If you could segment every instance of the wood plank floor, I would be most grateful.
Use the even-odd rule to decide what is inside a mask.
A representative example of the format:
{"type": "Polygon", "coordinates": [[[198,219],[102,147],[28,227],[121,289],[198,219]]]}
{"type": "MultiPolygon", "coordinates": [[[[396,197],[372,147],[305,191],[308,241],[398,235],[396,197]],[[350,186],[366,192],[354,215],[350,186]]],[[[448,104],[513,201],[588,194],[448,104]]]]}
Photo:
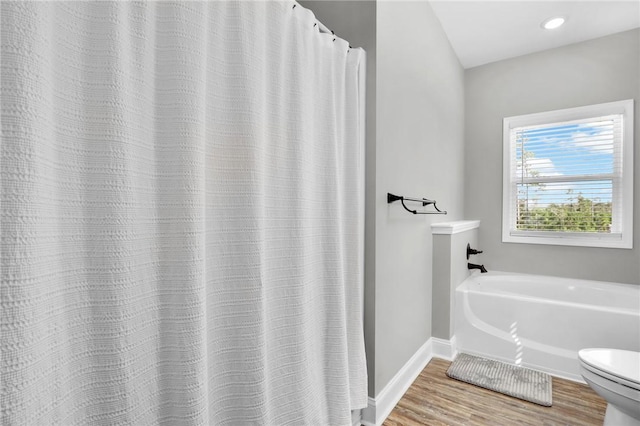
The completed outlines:
{"type": "Polygon", "coordinates": [[[553,407],[544,407],[448,378],[445,373],[451,362],[434,358],[427,366],[405,394],[385,421],[384,426],[402,426],[425,425],[433,426],[474,425],[480,426],[491,425],[550,425],[601,426],[606,408],[606,402],[588,387],[589,386],[553,377],[553,407]]]}

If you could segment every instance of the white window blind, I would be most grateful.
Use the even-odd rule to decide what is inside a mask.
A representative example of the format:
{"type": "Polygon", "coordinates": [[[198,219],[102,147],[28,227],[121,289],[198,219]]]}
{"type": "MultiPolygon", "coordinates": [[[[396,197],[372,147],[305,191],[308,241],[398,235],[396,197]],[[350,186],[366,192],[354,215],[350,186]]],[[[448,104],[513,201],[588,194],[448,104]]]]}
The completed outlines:
{"type": "Polygon", "coordinates": [[[613,247],[631,247],[632,188],[632,133],[633,105],[632,100],[613,103],[509,118],[505,119],[505,155],[503,207],[503,241],[613,247]]]}

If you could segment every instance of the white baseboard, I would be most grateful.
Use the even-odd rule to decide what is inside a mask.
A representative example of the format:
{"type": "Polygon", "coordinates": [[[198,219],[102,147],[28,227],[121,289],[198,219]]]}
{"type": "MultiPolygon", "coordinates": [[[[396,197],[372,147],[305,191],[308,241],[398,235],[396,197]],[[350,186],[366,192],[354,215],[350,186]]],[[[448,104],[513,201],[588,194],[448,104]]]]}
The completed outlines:
{"type": "Polygon", "coordinates": [[[366,426],[380,426],[392,411],[395,406],[428,363],[434,356],[450,360],[455,354],[455,337],[450,341],[441,339],[431,338],[423,344],[375,398],[369,397],[368,406],[362,410],[362,424],[366,426]]]}
{"type": "Polygon", "coordinates": [[[363,410],[360,409],[356,410],[352,410],[351,412],[351,416],[352,426],[361,426],[362,422],[362,411],[363,410]]]}
{"type": "Polygon", "coordinates": [[[456,342],[455,335],[450,340],[446,340],[438,338],[433,337],[431,338],[432,344],[433,357],[441,358],[450,361],[454,359],[457,353],[456,342]]]}
{"type": "Polygon", "coordinates": [[[365,426],[376,426],[376,416],[375,418],[376,410],[376,401],[374,398],[368,397],[368,406],[362,410],[361,417],[361,424],[365,426]]]}

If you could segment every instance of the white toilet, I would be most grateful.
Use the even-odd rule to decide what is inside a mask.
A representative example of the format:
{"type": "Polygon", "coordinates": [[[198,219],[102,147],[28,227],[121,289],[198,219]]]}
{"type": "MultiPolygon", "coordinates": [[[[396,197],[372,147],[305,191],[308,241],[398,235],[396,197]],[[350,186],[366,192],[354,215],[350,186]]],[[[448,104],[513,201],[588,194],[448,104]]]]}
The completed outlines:
{"type": "Polygon", "coordinates": [[[580,350],[578,355],[580,362],[580,370],[583,377],[593,390],[608,402],[604,423],[605,426],[640,426],[640,352],[615,349],[591,348],[580,350]]]}

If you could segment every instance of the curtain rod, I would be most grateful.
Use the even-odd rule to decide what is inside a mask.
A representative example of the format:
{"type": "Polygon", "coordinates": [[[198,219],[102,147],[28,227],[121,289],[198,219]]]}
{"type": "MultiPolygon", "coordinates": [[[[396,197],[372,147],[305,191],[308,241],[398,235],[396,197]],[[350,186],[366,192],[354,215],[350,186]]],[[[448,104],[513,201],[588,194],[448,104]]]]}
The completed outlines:
{"type": "MultiPolygon", "coordinates": [[[[316,22],[318,26],[321,33],[327,33],[334,34],[334,35],[336,34],[332,31],[316,18],[316,22]]],[[[304,8],[305,7],[301,5],[295,0],[294,0],[294,4],[293,8],[295,8],[297,6],[303,7],[304,8]]],[[[315,18],[315,13],[314,16],[315,18]]]]}
{"type": "Polygon", "coordinates": [[[336,34],[332,31],[321,22],[317,20],[317,21],[319,28],[320,32],[325,33],[327,33],[336,34]]]}

